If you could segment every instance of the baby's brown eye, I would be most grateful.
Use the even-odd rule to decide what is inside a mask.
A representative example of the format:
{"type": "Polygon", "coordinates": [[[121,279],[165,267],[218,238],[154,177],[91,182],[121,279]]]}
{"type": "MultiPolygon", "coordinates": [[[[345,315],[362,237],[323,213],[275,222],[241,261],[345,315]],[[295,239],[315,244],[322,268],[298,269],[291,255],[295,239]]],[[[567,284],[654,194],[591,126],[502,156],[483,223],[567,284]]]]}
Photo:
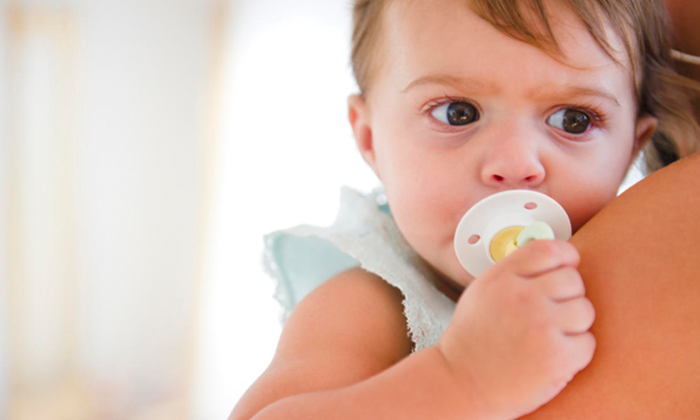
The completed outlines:
{"type": "Polygon", "coordinates": [[[460,126],[468,124],[478,120],[479,115],[477,109],[471,104],[467,102],[451,102],[436,107],[431,111],[431,115],[439,121],[448,124],[455,126],[460,126]]]}
{"type": "Polygon", "coordinates": [[[590,128],[591,120],[587,114],[581,111],[574,109],[562,109],[553,114],[547,119],[547,124],[571,134],[580,134],[585,132],[590,128]]]}

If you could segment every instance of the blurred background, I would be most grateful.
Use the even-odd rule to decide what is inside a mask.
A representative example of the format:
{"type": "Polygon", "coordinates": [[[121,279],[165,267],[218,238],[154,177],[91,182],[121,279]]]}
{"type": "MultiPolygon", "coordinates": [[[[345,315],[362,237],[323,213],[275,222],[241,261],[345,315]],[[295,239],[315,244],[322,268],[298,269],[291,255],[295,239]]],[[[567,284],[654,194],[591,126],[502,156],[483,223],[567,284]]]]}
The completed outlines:
{"type": "Polygon", "coordinates": [[[338,204],[340,184],[369,192],[378,183],[355,150],[346,116],[346,96],[355,90],[349,66],[350,3],[344,0],[0,0],[0,420],[164,419],[225,419],[240,396],[270,362],[280,330],[281,309],[273,298],[274,284],[261,270],[262,234],[301,223],[331,224],[338,204]]]}
{"type": "Polygon", "coordinates": [[[275,285],[261,270],[262,236],[270,231],[303,223],[326,225],[334,220],[341,184],[368,192],[379,183],[356,152],[346,114],[346,96],[356,90],[349,66],[350,0],[0,0],[0,420],[90,420],[225,419],[238,399],[270,361],[281,327],[281,309],[272,297],[275,285]]]}

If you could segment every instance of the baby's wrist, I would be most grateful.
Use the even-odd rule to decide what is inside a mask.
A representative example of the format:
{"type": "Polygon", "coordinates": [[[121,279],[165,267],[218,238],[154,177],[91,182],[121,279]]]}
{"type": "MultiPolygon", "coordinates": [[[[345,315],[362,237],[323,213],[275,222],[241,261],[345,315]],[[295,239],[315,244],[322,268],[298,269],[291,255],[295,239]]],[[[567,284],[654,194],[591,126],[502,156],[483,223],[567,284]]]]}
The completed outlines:
{"type": "Polygon", "coordinates": [[[467,363],[463,363],[464,357],[455,357],[450,350],[445,348],[445,344],[442,339],[437,345],[433,346],[435,352],[441,363],[447,371],[451,386],[459,390],[460,395],[469,396],[464,401],[467,412],[471,413],[469,419],[490,420],[508,420],[507,417],[500,415],[499,410],[491,405],[478,386],[467,363]]]}

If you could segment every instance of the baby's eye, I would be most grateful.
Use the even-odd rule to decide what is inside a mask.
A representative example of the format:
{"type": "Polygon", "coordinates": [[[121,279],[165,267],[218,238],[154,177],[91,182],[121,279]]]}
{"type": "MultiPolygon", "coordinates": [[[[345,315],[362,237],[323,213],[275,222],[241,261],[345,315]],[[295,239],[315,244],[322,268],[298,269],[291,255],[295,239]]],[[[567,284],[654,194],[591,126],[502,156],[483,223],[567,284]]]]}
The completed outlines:
{"type": "Polygon", "coordinates": [[[591,118],[584,111],[568,108],[566,109],[561,109],[547,118],[546,122],[550,125],[571,134],[580,134],[585,132],[591,127],[591,118]]]}
{"type": "Polygon", "coordinates": [[[459,126],[468,124],[478,120],[479,116],[478,111],[472,103],[464,102],[450,102],[436,107],[431,110],[431,114],[434,118],[443,123],[455,126],[459,126]]]}

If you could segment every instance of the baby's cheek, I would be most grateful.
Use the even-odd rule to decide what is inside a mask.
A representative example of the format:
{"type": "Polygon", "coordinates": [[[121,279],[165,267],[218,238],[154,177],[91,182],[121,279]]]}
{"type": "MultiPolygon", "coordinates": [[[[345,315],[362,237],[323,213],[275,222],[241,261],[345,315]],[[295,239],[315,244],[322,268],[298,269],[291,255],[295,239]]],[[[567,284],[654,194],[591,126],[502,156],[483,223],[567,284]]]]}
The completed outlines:
{"type": "Polygon", "coordinates": [[[422,177],[424,179],[407,183],[404,178],[398,189],[399,185],[384,185],[391,210],[397,225],[409,244],[425,259],[432,260],[431,254],[438,255],[445,252],[444,248],[446,243],[451,243],[456,226],[462,215],[455,213],[455,193],[442,188],[434,178],[422,177]]]}
{"type": "Polygon", "coordinates": [[[449,222],[449,218],[443,210],[438,206],[428,205],[424,202],[419,202],[414,205],[410,211],[404,218],[397,220],[397,224],[409,243],[416,252],[433,265],[439,264],[451,251],[451,246],[454,229],[449,222]]]}
{"type": "Polygon", "coordinates": [[[422,243],[426,225],[426,212],[421,206],[421,201],[407,202],[399,204],[396,208],[392,207],[392,213],[399,229],[412,246],[418,246],[422,243]]]}
{"type": "Polygon", "coordinates": [[[396,209],[392,208],[392,213],[399,229],[407,241],[414,249],[420,253],[425,248],[425,244],[430,241],[430,213],[421,201],[414,201],[401,203],[396,209]]]}

